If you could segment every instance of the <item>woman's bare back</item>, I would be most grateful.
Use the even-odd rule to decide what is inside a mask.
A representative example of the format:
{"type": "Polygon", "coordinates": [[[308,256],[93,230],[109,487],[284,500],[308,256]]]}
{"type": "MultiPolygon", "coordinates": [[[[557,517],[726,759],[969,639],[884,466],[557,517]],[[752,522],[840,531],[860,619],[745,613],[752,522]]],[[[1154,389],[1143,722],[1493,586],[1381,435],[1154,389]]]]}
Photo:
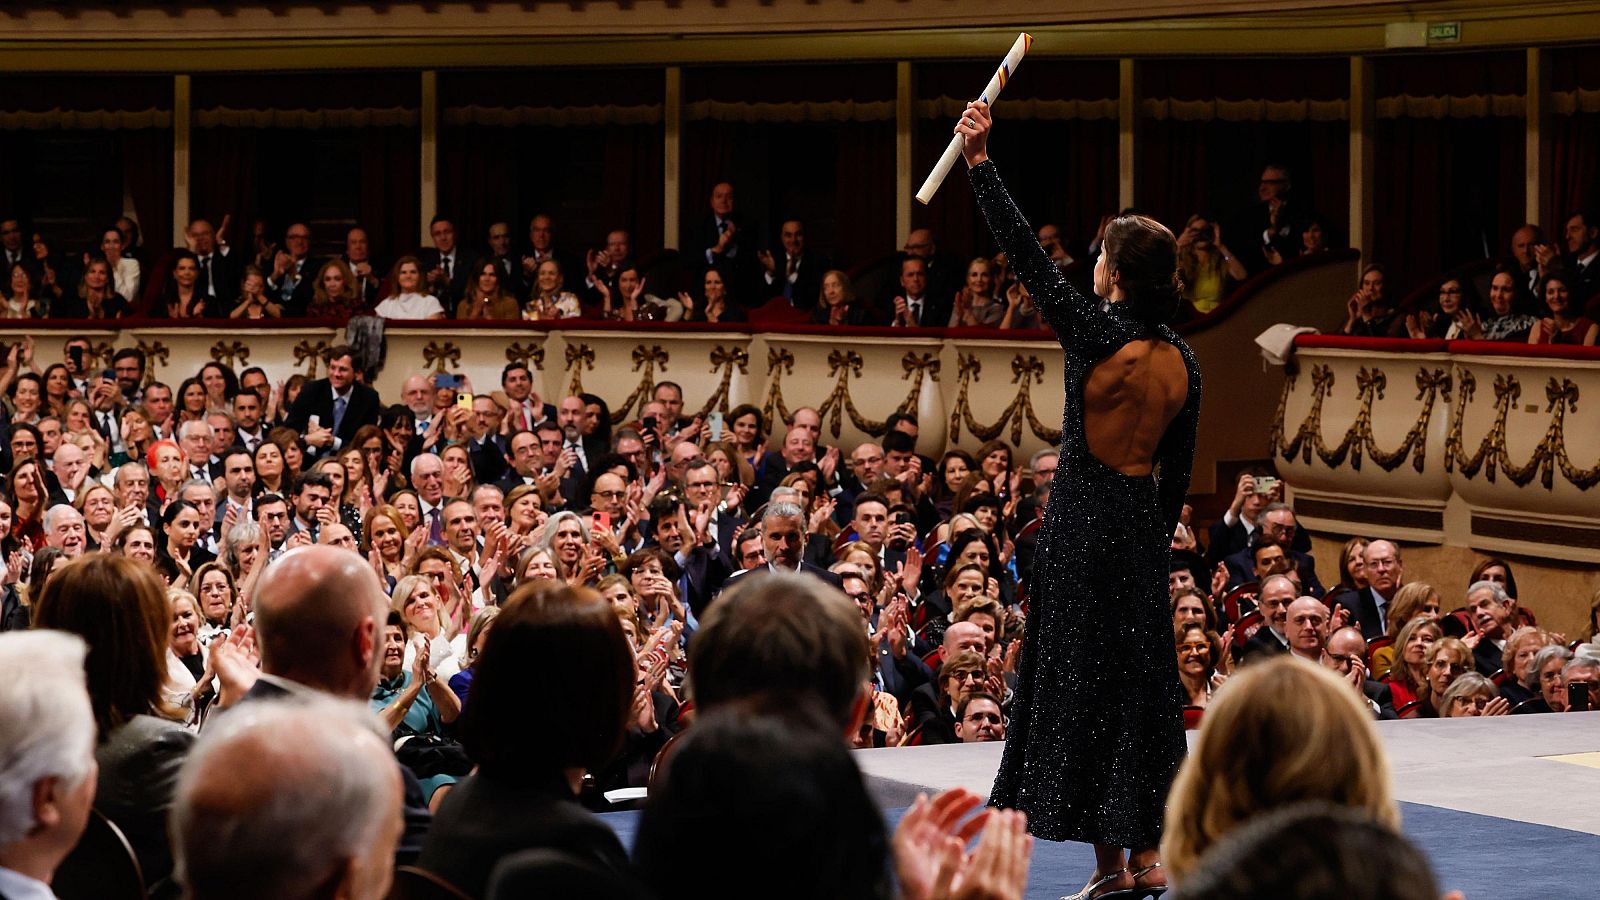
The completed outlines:
{"type": "Polygon", "coordinates": [[[1156,451],[1171,422],[1184,407],[1188,392],[1188,374],[1184,358],[1177,347],[1157,338],[1133,340],[1091,367],[1084,382],[1082,410],[1086,443],[1090,453],[1111,469],[1130,476],[1145,476],[1153,470],[1156,451]]]}

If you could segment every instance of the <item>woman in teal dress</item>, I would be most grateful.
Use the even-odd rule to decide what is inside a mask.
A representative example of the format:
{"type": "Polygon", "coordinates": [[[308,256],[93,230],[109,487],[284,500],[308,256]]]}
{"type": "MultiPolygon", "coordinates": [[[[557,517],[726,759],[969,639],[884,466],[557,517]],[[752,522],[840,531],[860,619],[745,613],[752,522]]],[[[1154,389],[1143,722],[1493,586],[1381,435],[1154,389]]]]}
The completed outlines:
{"type": "Polygon", "coordinates": [[[454,783],[465,771],[450,773],[452,759],[464,760],[465,756],[446,732],[446,726],[454,722],[461,712],[461,701],[428,665],[428,654],[425,649],[417,654],[411,670],[406,670],[404,664],[406,644],[410,636],[409,627],[399,613],[391,612],[384,629],[383,662],[379,681],[369,702],[391,730],[401,761],[410,765],[422,785],[431,805],[440,788],[454,783]],[[425,757],[430,763],[423,768],[414,761],[425,757]],[[414,741],[420,742],[408,752],[406,747],[414,741]],[[425,745],[429,753],[418,753],[425,745]]]}

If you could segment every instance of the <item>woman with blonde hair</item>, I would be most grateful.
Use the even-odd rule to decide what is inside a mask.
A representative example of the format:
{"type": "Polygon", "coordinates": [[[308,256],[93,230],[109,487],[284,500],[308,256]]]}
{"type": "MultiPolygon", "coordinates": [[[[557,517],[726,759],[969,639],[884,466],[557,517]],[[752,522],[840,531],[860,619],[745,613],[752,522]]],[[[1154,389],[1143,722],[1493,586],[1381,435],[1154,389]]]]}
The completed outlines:
{"type": "Polygon", "coordinates": [[[1399,827],[1398,808],[1389,793],[1389,770],[1368,710],[1356,692],[1325,668],[1285,655],[1245,668],[1216,693],[1208,707],[1194,748],[1183,763],[1168,798],[1161,849],[1171,884],[1179,887],[1204,852],[1245,821],[1276,808],[1304,801],[1321,801],[1358,810],[1391,827],[1399,827]]]}
{"type": "Polygon", "coordinates": [[[1388,618],[1388,635],[1397,639],[1391,646],[1377,648],[1372,653],[1371,678],[1382,680],[1387,677],[1401,645],[1398,636],[1410,620],[1419,616],[1438,617],[1441,609],[1439,593],[1430,585],[1424,582],[1412,582],[1400,587],[1389,605],[1388,618]]]}
{"type": "Polygon", "coordinates": [[[1394,644],[1394,651],[1386,678],[1391,690],[1394,707],[1397,711],[1417,700],[1426,678],[1425,659],[1428,651],[1434,643],[1444,636],[1437,619],[1431,616],[1419,615],[1411,619],[1401,630],[1394,644]]]}
{"type": "Polygon", "coordinates": [[[1428,648],[1423,661],[1423,679],[1418,691],[1420,706],[1418,716],[1424,718],[1435,718],[1439,716],[1438,704],[1452,683],[1466,672],[1474,671],[1474,659],[1472,651],[1459,639],[1451,637],[1441,637],[1428,648]]]}
{"type": "Polygon", "coordinates": [[[306,314],[311,317],[344,319],[365,312],[365,305],[358,289],[358,282],[350,267],[342,258],[334,257],[325,262],[318,270],[314,284],[313,297],[306,314]]]}

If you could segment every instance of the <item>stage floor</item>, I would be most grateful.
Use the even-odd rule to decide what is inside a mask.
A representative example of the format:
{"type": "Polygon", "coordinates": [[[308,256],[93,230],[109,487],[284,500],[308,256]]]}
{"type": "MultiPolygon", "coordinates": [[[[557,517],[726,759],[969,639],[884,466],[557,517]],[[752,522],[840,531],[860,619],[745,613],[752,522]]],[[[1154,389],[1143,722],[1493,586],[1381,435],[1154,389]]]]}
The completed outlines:
{"type": "MultiPolygon", "coordinates": [[[[1464,890],[1469,900],[1508,900],[1592,896],[1600,879],[1600,711],[1590,713],[1376,723],[1388,757],[1405,832],[1430,856],[1445,888],[1464,890]]],[[[986,795],[1001,757],[999,743],[857,751],[858,761],[874,796],[893,819],[920,794],[961,786],[986,795]]],[[[1077,890],[1093,863],[1086,845],[1038,844],[1028,897],[1056,897],[1077,890]]]]}

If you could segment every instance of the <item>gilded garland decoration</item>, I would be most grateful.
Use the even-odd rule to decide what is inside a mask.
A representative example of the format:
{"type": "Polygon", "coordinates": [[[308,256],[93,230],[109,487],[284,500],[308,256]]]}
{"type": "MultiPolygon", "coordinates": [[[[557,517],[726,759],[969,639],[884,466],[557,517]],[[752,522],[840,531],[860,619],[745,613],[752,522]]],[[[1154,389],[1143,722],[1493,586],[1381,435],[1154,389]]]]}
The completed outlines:
{"type": "Polygon", "coordinates": [[[595,354],[593,349],[586,344],[569,345],[565,349],[565,364],[571,375],[567,396],[577,396],[583,393],[582,374],[585,368],[592,371],[594,367],[595,354]]]}
{"type": "Polygon", "coordinates": [[[1547,380],[1545,412],[1551,415],[1544,436],[1527,462],[1519,466],[1511,461],[1506,444],[1507,421],[1511,409],[1521,396],[1522,388],[1515,375],[1497,373],[1494,384],[1496,417],[1476,449],[1470,456],[1466,453],[1463,432],[1464,411],[1476,392],[1476,376],[1463,366],[1457,373],[1460,401],[1454,413],[1445,448],[1445,466],[1447,473],[1458,468],[1464,478],[1474,478],[1481,468],[1487,481],[1493,484],[1500,469],[1515,486],[1526,486],[1537,476],[1545,490],[1553,489],[1554,473],[1558,468],[1565,479],[1581,490],[1587,490],[1600,483],[1600,463],[1586,469],[1577,468],[1571,460],[1565,442],[1565,416],[1568,410],[1576,412],[1580,389],[1571,380],[1552,376],[1547,380]]]}
{"type": "Polygon", "coordinates": [[[642,344],[636,346],[632,352],[633,371],[642,372],[639,383],[617,408],[611,411],[612,424],[619,424],[627,420],[635,404],[641,408],[652,399],[656,379],[655,374],[657,364],[663,370],[667,369],[669,360],[669,352],[659,345],[646,346],[642,344]]]}
{"type": "Polygon", "coordinates": [[[1310,464],[1313,453],[1329,468],[1339,468],[1348,457],[1352,469],[1360,471],[1364,454],[1385,471],[1393,471],[1409,460],[1418,473],[1425,469],[1426,436],[1438,398],[1442,396],[1449,403],[1452,377],[1442,369],[1419,368],[1415,377],[1417,392],[1415,396],[1421,407],[1411,428],[1394,451],[1378,447],[1372,427],[1373,404],[1385,396],[1387,376],[1382,369],[1362,367],[1358,370],[1356,382],[1359,404],[1356,417],[1337,446],[1330,448],[1323,439],[1322,420],[1323,406],[1334,385],[1335,377],[1329,365],[1319,364],[1312,368],[1312,399],[1311,408],[1291,439],[1284,441],[1287,400],[1297,380],[1294,375],[1287,376],[1269,440],[1269,453],[1290,462],[1299,455],[1302,463],[1310,464]]]}
{"type": "Polygon", "coordinates": [[[786,423],[792,421],[792,413],[788,408],[782,395],[781,380],[783,375],[793,375],[794,359],[792,352],[787,349],[768,348],[768,365],[771,378],[762,409],[763,417],[769,424],[770,431],[779,419],[786,423]]]}
{"type": "Polygon", "coordinates": [[[331,348],[326,341],[318,341],[314,343],[307,339],[299,342],[293,349],[293,355],[296,365],[305,363],[307,367],[307,379],[316,380],[319,363],[325,361],[331,348]]]}
{"type": "Polygon", "coordinates": [[[231,368],[248,365],[250,352],[249,348],[237,340],[227,343],[219,340],[210,350],[211,358],[215,361],[226,365],[231,368]]]}
{"type": "Polygon", "coordinates": [[[974,355],[959,353],[958,358],[958,396],[950,418],[950,443],[959,442],[963,423],[973,436],[984,441],[996,439],[1010,426],[1010,441],[1020,445],[1025,423],[1035,436],[1051,444],[1059,444],[1062,431],[1044,426],[1038,419],[1033,408],[1031,393],[1032,386],[1043,382],[1044,365],[1037,356],[1016,354],[1012,361],[1012,383],[1018,385],[1017,392],[997,420],[987,426],[974,419],[969,395],[971,383],[980,379],[983,363],[974,355]]]}
{"type": "Polygon", "coordinates": [[[453,342],[447,341],[441,345],[435,341],[429,341],[422,351],[425,365],[432,365],[434,373],[445,374],[447,362],[451,369],[460,369],[459,363],[461,356],[461,350],[453,342]]]}
{"type": "Polygon", "coordinates": [[[726,414],[729,408],[729,392],[733,375],[736,369],[740,374],[748,374],[749,355],[745,349],[736,345],[730,349],[718,344],[709,354],[710,372],[716,375],[720,370],[721,376],[718,386],[708,400],[693,416],[701,418],[707,416],[714,408],[726,414]]]}
{"type": "Polygon", "coordinates": [[[147,387],[156,380],[156,364],[164,366],[168,363],[170,351],[160,340],[148,343],[141,339],[137,341],[137,348],[145,357],[147,361],[143,378],[142,387],[147,387]]]}

